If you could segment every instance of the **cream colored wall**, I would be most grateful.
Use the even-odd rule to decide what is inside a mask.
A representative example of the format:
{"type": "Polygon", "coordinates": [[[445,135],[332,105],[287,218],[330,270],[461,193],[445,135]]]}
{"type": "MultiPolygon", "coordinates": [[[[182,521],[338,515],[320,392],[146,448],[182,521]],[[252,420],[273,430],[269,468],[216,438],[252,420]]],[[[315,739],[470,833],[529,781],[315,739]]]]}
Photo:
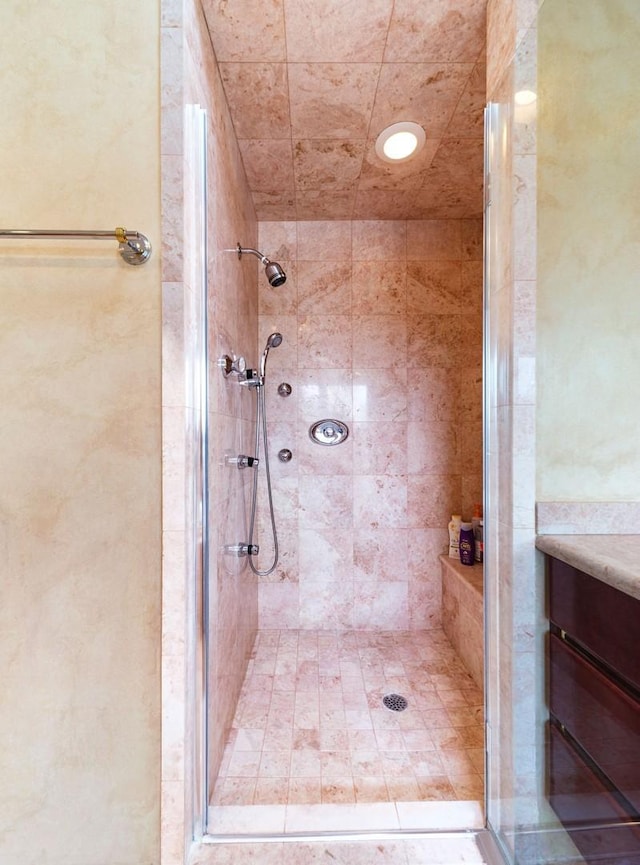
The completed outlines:
{"type": "Polygon", "coordinates": [[[0,720],[0,861],[25,865],[135,865],[158,862],[159,836],[160,416],[160,302],[158,1],[142,0],[135,9],[99,0],[30,4],[5,0],[0,40],[3,85],[0,90],[1,220],[7,228],[111,229],[120,223],[148,234],[156,250],[150,262],[142,267],[127,267],[117,254],[115,241],[0,241],[0,431],[0,540],[2,580],[0,611],[0,666],[3,681],[0,720]]]}
{"type": "Polygon", "coordinates": [[[637,190],[640,174],[640,100],[638,96],[640,23],[637,0],[546,2],[540,15],[539,218],[539,266],[538,333],[539,383],[537,481],[539,501],[637,501],[640,497],[640,451],[636,443],[640,417],[640,306],[638,295],[640,218],[637,190]]]}

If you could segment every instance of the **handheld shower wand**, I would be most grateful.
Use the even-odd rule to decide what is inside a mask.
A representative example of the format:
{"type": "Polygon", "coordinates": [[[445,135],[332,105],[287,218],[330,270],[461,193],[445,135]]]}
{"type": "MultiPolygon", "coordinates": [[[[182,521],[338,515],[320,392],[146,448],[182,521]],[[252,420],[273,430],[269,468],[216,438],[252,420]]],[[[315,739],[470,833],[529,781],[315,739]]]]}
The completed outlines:
{"type": "Polygon", "coordinates": [[[239,242],[237,245],[238,256],[240,259],[243,254],[252,254],[259,258],[265,269],[265,273],[269,282],[272,287],[278,287],[282,285],[286,282],[286,275],[282,267],[276,262],[272,262],[266,256],[256,249],[250,248],[243,248],[239,242]]]}
{"type": "Polygon", "coordinates": [[[253,559],[260,547],[254,543],[258,492],[258,472],[254,472],[249,532],[249,563],[253,572],[259,576],[267,576],[275,570],[279,559],[279,550],[270,474],[266,411],[266,400],[264,390],[267,357],[271,348],[277,348],[283,341],[282,333],[274,332],[268,338],[260,362],[258,384],[256,388],[257,400],[257,411],[255,445],[255,457],[262,459],[265,475],[273,545],[273,561],[265,570],[258,569],[253,559]],[[260,453],[261,443],[263,447],[262,457],[260,453]]]}
{"type": "Polygon", "coordinates": [[[273,332],[268,338],[260,361],[259,372],[260,379],[263,383],[266,372],[266,364],[268,355],[271,348],[277,348],[282,343],[283,339],[282,335],[278,332],[273,332]]]}

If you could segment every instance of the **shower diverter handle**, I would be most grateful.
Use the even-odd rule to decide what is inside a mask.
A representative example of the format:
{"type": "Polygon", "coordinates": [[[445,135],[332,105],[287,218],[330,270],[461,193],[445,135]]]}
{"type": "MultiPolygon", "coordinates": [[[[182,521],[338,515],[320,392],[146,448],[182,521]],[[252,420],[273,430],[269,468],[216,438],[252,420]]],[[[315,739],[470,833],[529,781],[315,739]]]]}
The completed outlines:
{"type": "Polygon", "coordinates": [[[258,370],[252,369],[246,369],[238,378],[239,384],[246,387],[253,388],[259,387],[264,383],[260,376],[258,370]]]}
{"type": "Polygon", "coordinates": [[[348,427],[344,422],[331,418],[327,418],[319,421],[311,425],[309,429],[309,435],[312,441],[321,445],[328,446],[333,446],[341,443],[348,437],[349,433],[348,427]]]}

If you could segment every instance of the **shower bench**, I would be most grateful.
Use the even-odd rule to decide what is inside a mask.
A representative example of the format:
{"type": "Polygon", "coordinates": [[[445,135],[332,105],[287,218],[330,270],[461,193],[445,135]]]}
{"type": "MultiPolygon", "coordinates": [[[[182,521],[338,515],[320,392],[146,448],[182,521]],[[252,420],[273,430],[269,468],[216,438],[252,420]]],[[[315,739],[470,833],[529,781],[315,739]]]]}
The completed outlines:
{"type": "Polygon", "coordinates": [[[469,566],[445,555],[441,555],[442,605],[442,620],[445,633],[479,688],[483,690],[483,651],[483,565],[479,563],[469,566]]]}

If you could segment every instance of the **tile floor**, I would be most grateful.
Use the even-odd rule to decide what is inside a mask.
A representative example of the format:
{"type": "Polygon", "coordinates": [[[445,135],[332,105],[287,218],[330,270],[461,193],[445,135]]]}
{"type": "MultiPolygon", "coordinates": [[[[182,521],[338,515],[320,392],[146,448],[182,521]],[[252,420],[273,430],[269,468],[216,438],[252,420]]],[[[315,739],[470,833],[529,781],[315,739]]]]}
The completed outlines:
{"type": "Polygon", "coordinates": [[[225,806],[349,804],[481,801],[483,797],[483,698],[441,629],[399,632],[275,630],[259,631],[211,804],[221,813],[225,806]],[[405,711],[395,712],[384,707],[382,697],[391,692],[403,695],[409,703],[405,711]]]}

